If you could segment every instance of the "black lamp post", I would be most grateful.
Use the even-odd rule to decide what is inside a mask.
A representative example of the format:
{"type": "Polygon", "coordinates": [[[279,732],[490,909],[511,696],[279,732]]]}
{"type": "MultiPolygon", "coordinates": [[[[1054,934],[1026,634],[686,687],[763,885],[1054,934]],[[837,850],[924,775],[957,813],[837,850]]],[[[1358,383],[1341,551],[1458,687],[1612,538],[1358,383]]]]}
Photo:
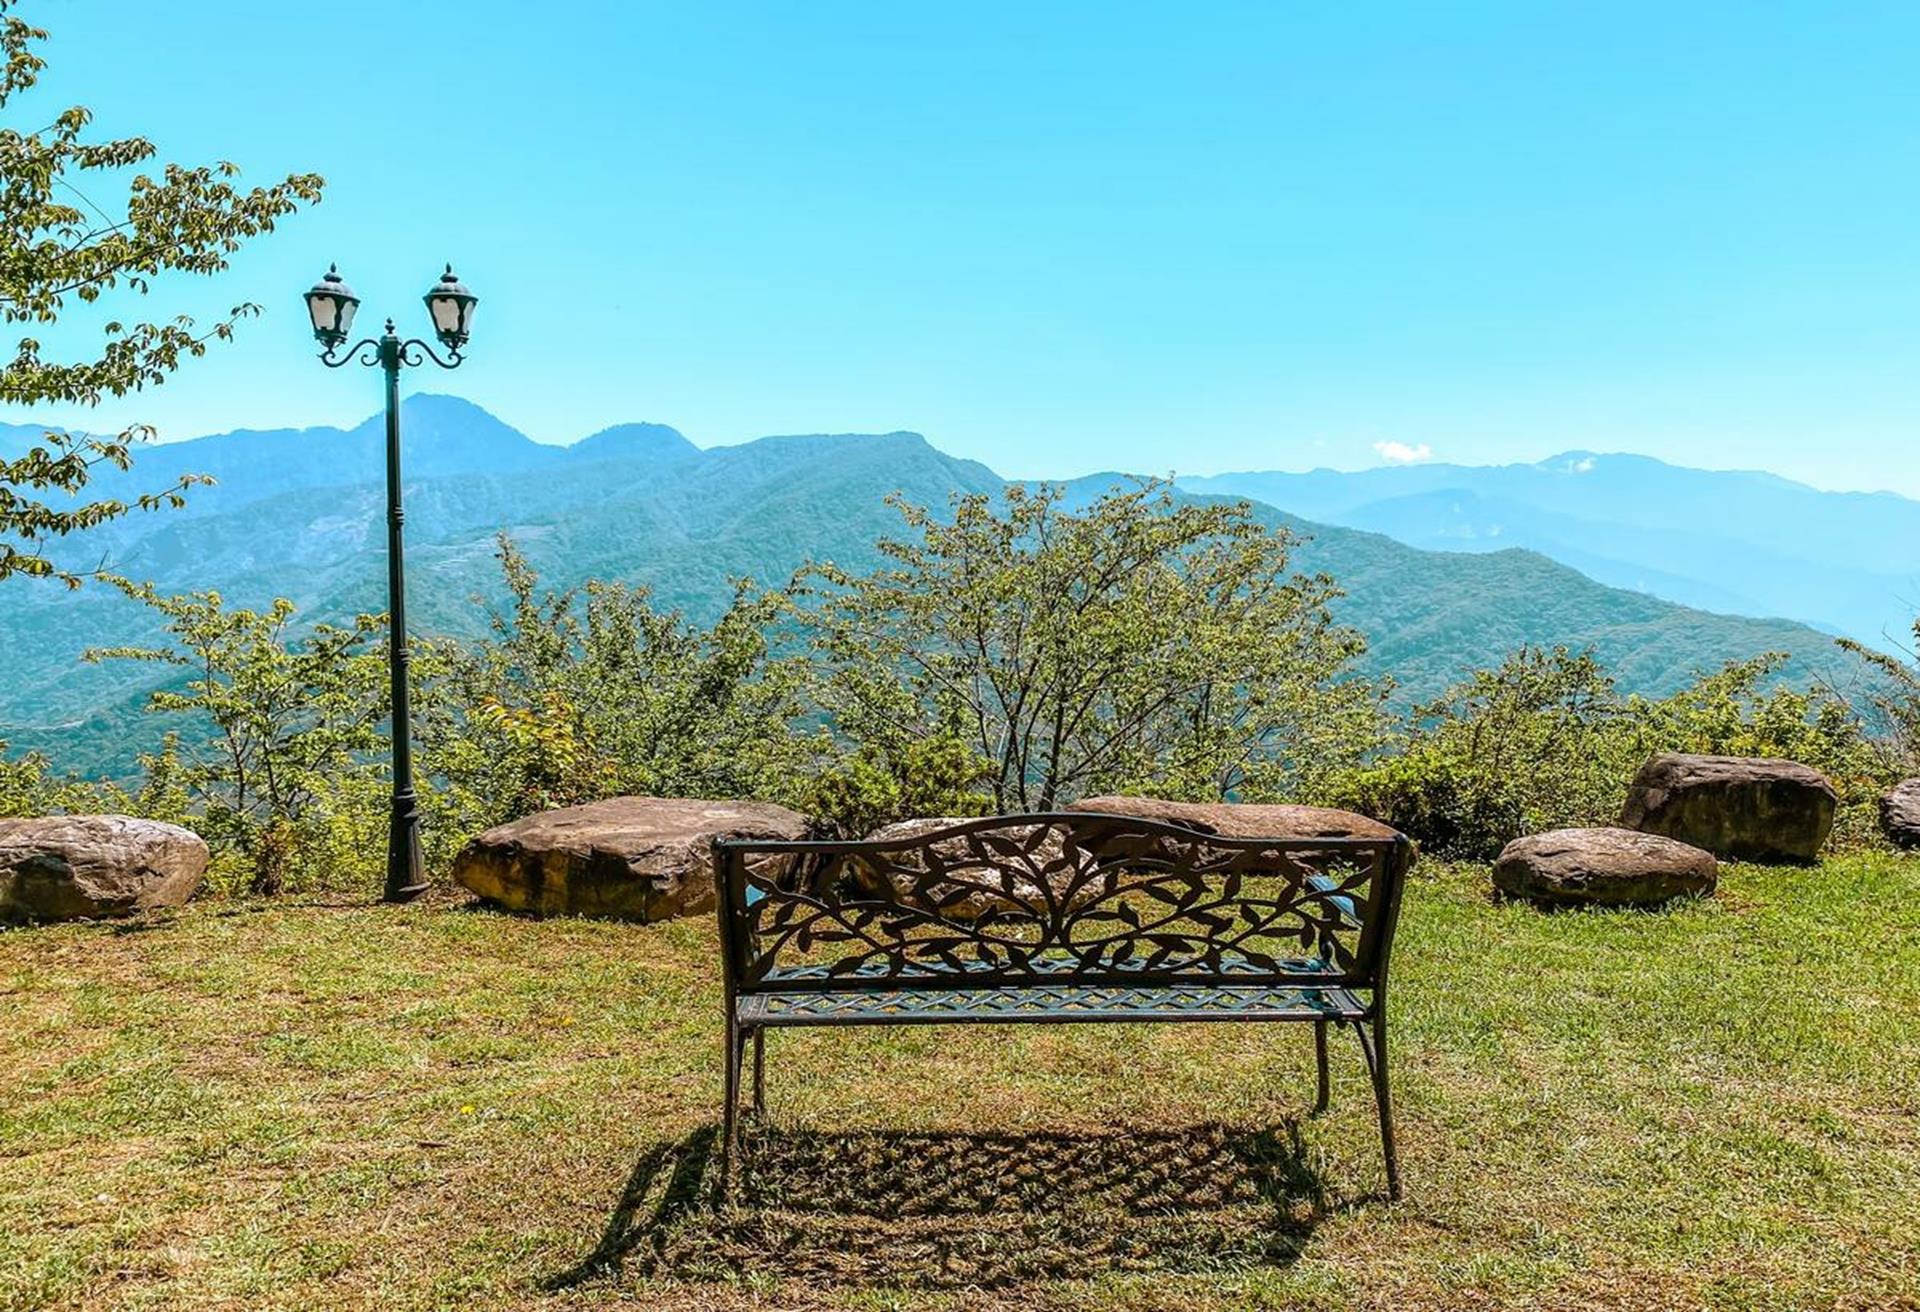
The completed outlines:
{"type": "Polygon", "coordinates": [[[385,900],[402,903],[420,895],[427,887],[420,854],[418,804],[413,782],[402,532],[403,520],[399,433],[399,377],[402,366],[417,366],[428,360],[448,370],[460,365],[477,298],[460,282],[448,264],[445,274],[424,298],[438,339],[448,352],[443,360],[424,339],[399,340],[391,318],[379,339],[366,338],[343,350],[359,302],[333,267],[305,296],[315,337],[323,345],[322,362],[336,368],[355,360],[384,370],[386,402],[386,470],[388,501],[390,660],[392,720],[393,780],[385,900]]]}

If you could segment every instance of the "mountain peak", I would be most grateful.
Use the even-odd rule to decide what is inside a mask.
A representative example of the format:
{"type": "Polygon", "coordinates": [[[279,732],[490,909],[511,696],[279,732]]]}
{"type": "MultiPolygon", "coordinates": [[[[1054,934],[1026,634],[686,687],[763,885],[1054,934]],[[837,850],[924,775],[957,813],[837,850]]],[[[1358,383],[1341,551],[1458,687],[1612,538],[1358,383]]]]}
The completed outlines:
{"type": "MultiPolygon", "coordinates": [[[[1584,450],[1573,450],[1560,453],[1536,462],[1533,467],[1547,472],[1579,475],[1590,473],[1604,461],[1611,463],[1622,459],[1620,457],[1584,450]]],[[[1626,457],[1631,460],[1645,460],[1654,464],[1663,463],[1648,457],[1626,457]]]]}
{"type": "Polygon", "coordinates": [[[931,445],[922,434],[909,430],[895,430],[883,433],[864,433],[854,432],[795,434],[776,434],[755,441],[790,441],[843,443],[898,442],[927,446],[931,445]]]}
{"type": "Polygon", "coordinates": [[[640,459],[658,461],[682,459],[698,454],[699,448],[676,429],[667,425],[649,422],[635,422],[612,426],[581,439],[566,449],[575,459],[640,459]]]}
{"type": "MultiPolygon", "coordinates": [[[[507,472],[541,464],[560,455],[556,448],[541,445],[470,400],[447,394],[413,393],[401,402],[401,425],[406,464],[410,475],[474,472],[507,472]]],[[[380,440],[384,430],[384,413],[375,413],[354,428],[348,438],[362,442],[380,440]]]]}
{"type": "Polygon", "coordinates": [[[898,430],[886,433],[826,433],[769,435],[719,449],[737,452],[781,453],[812,459],[831,454],[877,451],[903,447],[951,459],[932,445],[924,436],[916,432],[898,430]]]}
{"type": "MultiPolygon", "coordinates": [[[[404,434],[409,437],[417,426],[430,425],[445,429],[480,430],[491,432],[506,432],[525,437],[479,404],[458,395],[424,392],[416,392],[403,397],[401,404],[401,416],[404,434]]],[[[384,412],[368,416],[361,426],[380,428],[384,423],[384,412]]]]}
{"type": "Polygon", "coordinates": [[[402,403],[403,410],[415,410],[424,413],[450,413],[483,416],[489,419],[495,418],[480,405],[464,397],[452,394],[417,391],[406,396],[402,403]]]}

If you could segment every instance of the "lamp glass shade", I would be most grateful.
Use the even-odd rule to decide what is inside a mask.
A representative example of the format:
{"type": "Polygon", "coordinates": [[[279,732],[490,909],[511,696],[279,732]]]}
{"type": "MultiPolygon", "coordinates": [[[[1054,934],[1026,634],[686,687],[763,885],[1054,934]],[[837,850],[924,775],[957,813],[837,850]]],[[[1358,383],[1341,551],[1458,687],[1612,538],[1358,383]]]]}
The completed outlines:
{"type": "Polygon", "coordinates": [[[359,301],[334,268],[330,267],[328,272],[305,296],[315,337],[326,344],[337,345],[348,336],[359,301]]]}
{"type": "Polygon", "coordinates": [[[459,349],[469,338],[473,311],[478,299],[456,276],[449,265],[440,280],[424,297],[437,337],[450,348],[459,349]]]}

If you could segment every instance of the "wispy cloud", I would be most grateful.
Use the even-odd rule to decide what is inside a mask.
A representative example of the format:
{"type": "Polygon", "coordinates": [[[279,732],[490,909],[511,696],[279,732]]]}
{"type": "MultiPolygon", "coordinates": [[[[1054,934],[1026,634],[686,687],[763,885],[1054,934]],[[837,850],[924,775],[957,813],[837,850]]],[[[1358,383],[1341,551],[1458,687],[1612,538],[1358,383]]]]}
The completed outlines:
{"type": "Polygon", "coordinates": [[[1411,445],[1396,441],[1381,441],[1372,444],[1372,448],[1382,460],[1389,464],[1406,464],[1423,462],[1431,459],[1433,454],[1430,445],[1426,443],[1411,445]]]}

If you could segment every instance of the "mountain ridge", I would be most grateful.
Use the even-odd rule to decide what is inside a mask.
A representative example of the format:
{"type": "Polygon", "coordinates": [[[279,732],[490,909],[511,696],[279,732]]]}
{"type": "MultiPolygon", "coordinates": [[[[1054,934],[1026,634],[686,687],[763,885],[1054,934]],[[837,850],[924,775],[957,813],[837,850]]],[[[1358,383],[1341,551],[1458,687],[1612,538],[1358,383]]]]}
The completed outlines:
{"type": "Polygon", "coordinates": [[[1898,644],[1909,630],[1920,587],[1920,559],[1898,552],[1920,542],[1920,503],[1891,492],[1828,492],[1763,471],[1702,471],[1633,452],[1604,454],[1575,450],[1530,463],[1475,466],[1429,462],[1356,471],[1259,471],[1180,478],[1184,491],[1247,496],[1323,523],[1381,531],[1417,548],[1486,551],[1512,545],[1534,549],[1607,583],[1697,607],[1737,607],[1745,613],[1775,615],[1875,645],[1898,644]]]}
{"type": "MultiPolygon", "coordinates": [[[[569,447],[543,446],[468,403],[408,398],[406,414],[409,600],[416,631],[476,636],[503,599],[493,552],[496,533],[510,532],[549,585],[563,589],[593,577],[651,587],[658,601],[704,623],[721,611],[740,576],[777,586],[809,558],[863,571],[881,563],[873,542],[901,528],[887,494],[929,505],[1007,485],[988,466],[943,452],[918,433],[780,435],[701,448],[667,425],[617,425],[569,447]]],[[[1795,677],[1838,677],[1848,661],[1827,637],[1792,622],[1713,614],[1608,586],[1534,552],[1423,551],[1371,530],[1321,522],[1255,500],[1261,521],[1302,535],[1296,566],[1331,573],[1346,591],[1335,613],[1369,637],[1364,672],[1398,679],[1403,700],[1422,700],[1523,642],[1593,646],[1630,690],[1663,692],[1724,661],[1775,649],[1791,652],[1795,677]]],[[[232,604],[259,606],[287,594],[309,619],[338,619],[384,607],[384,497],[379,428],[372,419],[351,429],[247,431],[141,450],[133,475],[151,479],[208,462],[236,477],[193,493],[194,511],[130,516],[89,537],[88,552],[111,548],[116,568],[174,591],[217,586],[232,604]],[[186,448],[173,463],[148,457],[186,448]]],[[[0,665],[16,675],[0,689],[0,738],[49,752],[61,767],[119,773],[164,723],[138,710],[160,672],[145,664],[77,665],[84,647],[153,642],[159,631],[150,614],[106,588],[63,591],[26,585],[10,596],[12,623],[0,627],[0,665]]],[[[1071,481],[1069,494],[1084,499],[1133,477],[1116,472],[1071,481]]]]}

